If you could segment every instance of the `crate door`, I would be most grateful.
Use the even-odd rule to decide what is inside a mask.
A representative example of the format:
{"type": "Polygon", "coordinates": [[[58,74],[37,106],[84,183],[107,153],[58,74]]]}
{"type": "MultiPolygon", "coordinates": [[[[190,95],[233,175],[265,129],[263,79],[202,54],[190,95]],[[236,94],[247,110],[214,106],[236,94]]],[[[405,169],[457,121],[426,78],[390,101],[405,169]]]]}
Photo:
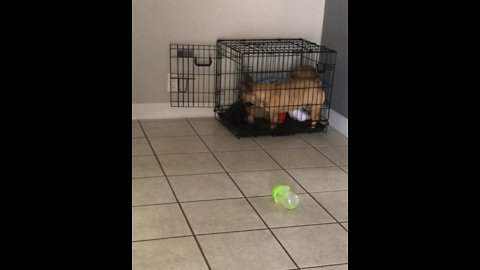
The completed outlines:
{"type": "Polygon", "coordinates": [[[216,71],[216,62],[217,58],[215,45],[198,45],[176,44],[170,44],[170,63],[169,86],[171,107],[215,107],[216,71]]]}

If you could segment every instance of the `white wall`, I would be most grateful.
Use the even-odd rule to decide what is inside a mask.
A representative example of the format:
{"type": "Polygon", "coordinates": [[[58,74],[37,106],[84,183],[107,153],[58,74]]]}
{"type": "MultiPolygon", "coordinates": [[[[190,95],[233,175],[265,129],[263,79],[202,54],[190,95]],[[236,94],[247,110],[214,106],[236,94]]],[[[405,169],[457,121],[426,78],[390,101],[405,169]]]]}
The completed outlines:
{"type": "Polygon", "coordinates": [[[169,43],[215,44],[217,38],[303,38],[320,44],[322,32],[325,0],[133,0],[132,75],[132,103],[157,103],[169,101],[169,94],[167,90],[167,75],[169,71],[169,43]]]}

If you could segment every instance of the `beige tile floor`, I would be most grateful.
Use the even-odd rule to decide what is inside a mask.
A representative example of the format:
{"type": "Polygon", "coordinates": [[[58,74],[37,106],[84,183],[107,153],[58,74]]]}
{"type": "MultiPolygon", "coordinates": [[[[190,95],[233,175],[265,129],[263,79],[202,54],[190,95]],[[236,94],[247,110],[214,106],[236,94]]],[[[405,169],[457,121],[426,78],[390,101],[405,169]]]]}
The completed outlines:
{"type": "Polygon", "coordinates": [[[133,270],[159,269],[180,270],[213,269],[257,269],[261,270],[302,269],[348,270],[348,139],[330,126],[328,133],[301,134],[283,137],[236,138],[212,117],[189,119],[153,120],[132,121],[132,248],[133,270]],[[285,210],[272,202],[269,189],[276,183],[287,183],[300,197],[299,207],[294,210],[285,210]]]}

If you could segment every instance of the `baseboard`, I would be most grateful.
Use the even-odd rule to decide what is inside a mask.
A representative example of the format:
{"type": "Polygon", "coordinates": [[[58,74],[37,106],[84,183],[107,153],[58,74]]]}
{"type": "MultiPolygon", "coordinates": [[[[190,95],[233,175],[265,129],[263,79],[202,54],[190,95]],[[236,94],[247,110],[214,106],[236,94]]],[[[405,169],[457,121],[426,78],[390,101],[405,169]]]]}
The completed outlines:
{"type": "MultiPolygon", "coordinates": [[[[143,119],[163,119],[184,118],[207,117],[213,117],[214,115],[213,108],[181,107],[171,107],[169,103],[139,103],[135,104],[132,104],[132,120],[143,119]]],[[[330,110],[329,122],[331,126],[347,137],[348,137],[348,118],[347,118],[333,110],[330,110]]]]}
{"type": "Polygon", "coordinates": [[[348,118],[347,118],[335,111],[331,109],[330,111],[329,122],[330,126],[331,126],[337,130],[348,138],[348,118]]]}
{"type": "Polygon", "coordinates": [[[164,119],[183,118],[206,117],[213,117],[214,115],[213,108],[179,107],[171,107],[169,102],[165,103],[140,103],[132,104],[132,120],[143,119],[164,119]]]}

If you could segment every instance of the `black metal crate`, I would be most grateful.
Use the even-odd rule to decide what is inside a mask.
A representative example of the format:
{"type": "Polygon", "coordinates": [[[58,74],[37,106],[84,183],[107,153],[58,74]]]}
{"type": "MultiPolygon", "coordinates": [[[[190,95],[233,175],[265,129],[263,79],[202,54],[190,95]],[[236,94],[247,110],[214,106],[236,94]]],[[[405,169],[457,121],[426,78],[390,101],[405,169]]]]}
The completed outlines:
{"type": "Polygon", "coordinates": [[[170,44],[170,69],[169,80],[170,102],[172,107],[214,107],[215,95],[215,73],[216,45],[198,45],[176,44],[170,44]]]}
{"type": "Polygon", "coordinates": [[[170,68],[174,83],[179,84],[171,93],[172,106],[213,107],[218,120],[238,136],[283,135],[305,132],[327,131],[329,117],[336,57],[336,51],[303,39],[221,39],[214,45],[192,45],[172,44],[170,48],[171,62],[170,68]]]}

